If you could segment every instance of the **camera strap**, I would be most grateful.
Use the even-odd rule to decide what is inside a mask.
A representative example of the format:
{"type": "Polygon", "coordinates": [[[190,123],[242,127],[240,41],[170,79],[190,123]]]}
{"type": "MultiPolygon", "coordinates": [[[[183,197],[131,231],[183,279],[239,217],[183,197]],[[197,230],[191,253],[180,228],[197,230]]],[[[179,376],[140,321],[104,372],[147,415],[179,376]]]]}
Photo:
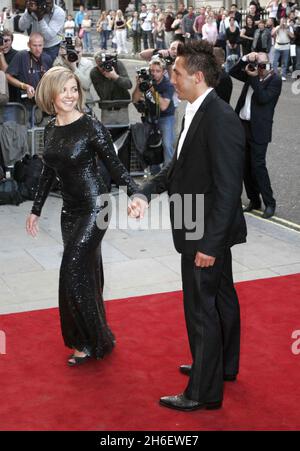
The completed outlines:
{"type": "Polygon", "coordinates": [[[159,93],[156,91],[155,90],[154,96],[155,102],[156,114],[156,118],[157,122],[160,116],[160,110],[159,97],[159,93]]]}
{"type": "Polygon", "coordinates": [[[40,77],[41,79],[42,77],[46,71],[42,63],[41,58],[36,58],[29,50],[29,69],[30,67],[29,74],[30,84],[33,86],[32,80],[33,81],[32,77],[34,73],[35,70],[33,66],[34,64],[39,67],[39,71],[40,77]]]}

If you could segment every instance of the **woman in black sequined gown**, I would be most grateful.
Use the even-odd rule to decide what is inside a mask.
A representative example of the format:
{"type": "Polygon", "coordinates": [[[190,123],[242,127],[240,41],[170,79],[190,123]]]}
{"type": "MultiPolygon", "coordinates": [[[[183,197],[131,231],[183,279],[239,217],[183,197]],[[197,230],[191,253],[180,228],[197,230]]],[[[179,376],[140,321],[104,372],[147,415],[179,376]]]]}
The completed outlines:
{"type": "Polygon", "coordinates": [[[82,93],[79,80],[70,70],[60,67],[56,67],[49,70],[44,76],[37,89],[36,98],[38,106],[49,114],[55,113],[55,118],[45,127],[45,148],[43,156],[44,166],[34,203],[26,224],[28,233],[35,236],[38,230],[38,221],[42,208],[53,182],[56,177],[60,179],[63,202],[61,217],[61,223],[64,251],[60,270],[59,291],[59,305],[62,333],[65,344],[75,351],[67,363],[74,365],[83,363],[90,357],[101,358],[112,350],[115,338],[107,324],[102,296],[103,282],[101,251],[101,242],[107,226],[98,227],[96,222],[101,206],[101,196],[108,191],[99,173],[97,159],[101,159],[115,182],[120,186],[126,186],[129,196],[139,190],[116,155],[110,135],[103,125],[95,119],[82,113],[82,93]]]}

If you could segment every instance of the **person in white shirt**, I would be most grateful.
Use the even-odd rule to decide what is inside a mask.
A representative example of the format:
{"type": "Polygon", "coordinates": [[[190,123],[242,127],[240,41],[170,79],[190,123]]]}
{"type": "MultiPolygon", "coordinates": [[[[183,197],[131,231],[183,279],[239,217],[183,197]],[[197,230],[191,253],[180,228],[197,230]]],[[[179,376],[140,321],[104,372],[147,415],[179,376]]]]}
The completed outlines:
{"type": "Polygon", "coordinates": [[[68,15],[68,17],[64,25],[65,37],[74,37],[75,33],[75,23],[73,19],[72,15],[68,15]]]}
{"type": "Polygon", "coordinates": [[[19,21],[19,29],[22,31],[28,30],[31,26],[31,32],[38,32],[44,37],[44,52],[48,54],[53,62],[58,54],[61,37],[63,33],[65,18],[66,15],[64,10],[60,7],[54,4],[54,0],[45,0],[46,4],[46,8],[42,8],[39,2],[35,0],[31,0],[26,3],[26,9],[19,21]]]}
{"type": "Polygon", "coordinates": [[[278,73],[278,66],[279,60],[281,60],[282,68],[282,80],[286,81],[290,51],[290,42],[294,37],[293,28],[287,25],[287,19],[283,17],[280,20],[280,25],[276,27],[272,30],[272,34],[275,38],[274,53],[273,62],[273,66],[275,73],[278,73]]]}
{"type": "Polygon", "coordinates": [[[154,40],[152,30],[153,27],[154,13],[150,11],[147,11],[147,7],[144,3],[141,7],[140,20],[141,18],[142,23],[141,28],[142,26],[142,36],[144,49],[153,48],[154,46],[154,40]]]}

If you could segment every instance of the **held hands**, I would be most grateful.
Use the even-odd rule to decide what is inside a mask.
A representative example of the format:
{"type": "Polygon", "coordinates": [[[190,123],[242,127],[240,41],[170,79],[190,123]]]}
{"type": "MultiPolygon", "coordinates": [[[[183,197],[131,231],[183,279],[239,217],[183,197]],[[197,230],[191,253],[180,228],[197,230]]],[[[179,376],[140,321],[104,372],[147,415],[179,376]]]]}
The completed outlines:
{"type": "Polygon", "coordinates": [[[30,214],[27,219],[26,222],[26,229],[27,233],[31,235],[32,237],[36,237],[39,230],[38,223],[39,218],[38,216],[34,214],[30,214]]]}
{"type": "Polygon", "coordinates": [[[132,201],[128,207],[128,216],[132,218],[138,218],[142,219],[144,218],[145,210],[149,207],[148,202],[143,199],[139,197],[135,197],[132,201]]]}

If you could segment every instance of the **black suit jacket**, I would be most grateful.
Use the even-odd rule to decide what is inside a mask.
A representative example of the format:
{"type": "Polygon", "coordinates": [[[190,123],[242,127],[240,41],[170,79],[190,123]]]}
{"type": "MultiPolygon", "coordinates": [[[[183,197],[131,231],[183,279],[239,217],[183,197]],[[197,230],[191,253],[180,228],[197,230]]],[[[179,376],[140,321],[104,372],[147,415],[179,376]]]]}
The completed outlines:
{"type": "Polygon", "coordinates": [[[176,210],[171,201],[170,206],[171,221],[174,242],[177,252],[196,255],[197,250],[211,256],[221,255],[227,247],[246,241],[246,226],[242,210],[240,197],[242,189],[245,143],[243,128],[238,118],[230,106],[218,97],[213,90],[207,96],[194,117],[184,142],[178,160],[176,153],[171,161],[162,171],[143,187],[142,192],[150,202],[151,194],[159,194],[167,190],[170,196],[177,195],[183,200],[182,212],[176,210]],[[178,221],[188,207],[191,199],[192,213],[195,218],[197,194],[204,194],[204,233],[202,238],[188,239],[186,234],[193,230],[182,221],[182,228],[176,228],[178,221]],[[188,201],[184,198],[184,194],[190,195],[188,201]]]}
{"type": "Polygon", "coordinates": [[[228,72],[231,76],[245,83],[244,85],[236,106],[236,111],[239,116],[240,111],[244,105],[249,85],[253,88],[253,93],[251,101],[251,117],[250,121],[253,140],[259,144],[269,143],[272,139],[272,132],[273,118],[276,105],[281,92],[282,84],[281,78],[276,74],[271,72],[264,80],[260,82],[258,77],[254,77],[248,76],[244,69],[248,63],[241,60],[228,72]]]}

